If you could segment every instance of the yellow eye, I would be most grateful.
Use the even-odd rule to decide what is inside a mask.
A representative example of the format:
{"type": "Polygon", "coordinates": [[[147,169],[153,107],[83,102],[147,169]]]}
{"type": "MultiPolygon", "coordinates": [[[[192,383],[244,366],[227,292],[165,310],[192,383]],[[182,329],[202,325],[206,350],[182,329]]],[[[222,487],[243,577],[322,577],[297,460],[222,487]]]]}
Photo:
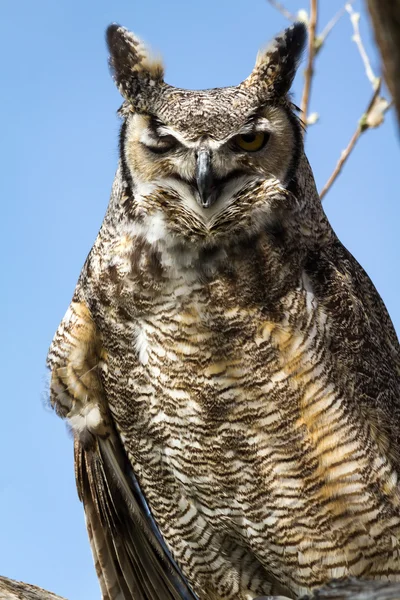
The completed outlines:
{"type": "Polygon", "coordinates": [[[244,150],[250,152],[258,151],[265,145],[268,140],[268,134],[261,132],[253,133],[237,135],[234,139],[236,145],[239,149],[244,150]]]}

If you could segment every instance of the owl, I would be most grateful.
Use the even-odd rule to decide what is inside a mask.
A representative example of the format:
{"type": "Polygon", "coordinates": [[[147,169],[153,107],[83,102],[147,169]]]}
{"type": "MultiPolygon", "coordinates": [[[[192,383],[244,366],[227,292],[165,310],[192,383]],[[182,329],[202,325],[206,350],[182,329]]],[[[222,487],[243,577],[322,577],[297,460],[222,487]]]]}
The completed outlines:
{"type": "Polygon", "coordinates": [[[306,38],[305,26],[298,22],[279,35],[258,56],[253,71],[239,86],[198,91],[181,90],[164,83],[162,63],[153,59],[140,40],[122,26],[111,25],[107,32],[111,70],[124,101],[121,107],[120,158],[109,204],[101,229],[84,265],[69,308],[56,333],[49,352],[52,406],[67,422],[74,436],[76,481],[104,600],[248,600],[272,594],[295,598],[335,578],[351,576],[380,580],[400,581],[400,459],[399,344],[383,302],[365,272],[337,238],[324,214],[303,146],[303,131],[289,93],[306,38]]]}

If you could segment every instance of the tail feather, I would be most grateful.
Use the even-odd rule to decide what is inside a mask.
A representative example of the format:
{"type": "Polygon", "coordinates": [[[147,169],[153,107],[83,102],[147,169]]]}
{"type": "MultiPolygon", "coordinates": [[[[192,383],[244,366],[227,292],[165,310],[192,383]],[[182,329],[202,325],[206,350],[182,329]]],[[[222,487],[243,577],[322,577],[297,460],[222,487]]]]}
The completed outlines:
{"type": "Polygon", "coordinates": [[[96,568],[100,583],[103,600],[191,600],[198,600],[192,591],[169,552],[153,519],[136,478],[130,469],[117,440],[99,439],[91,449],[85,449],[79,440],[75,440],[75,464],[78,493],[84,505],[88,531],[96,568]]]}

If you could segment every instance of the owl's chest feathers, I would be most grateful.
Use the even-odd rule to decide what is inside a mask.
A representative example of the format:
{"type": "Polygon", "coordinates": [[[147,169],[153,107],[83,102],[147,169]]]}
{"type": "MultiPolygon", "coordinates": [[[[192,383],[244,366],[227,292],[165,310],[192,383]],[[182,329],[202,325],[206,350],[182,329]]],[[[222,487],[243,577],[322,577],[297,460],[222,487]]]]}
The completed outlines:
{"type": "Polygon", "coordinates": [[[284,268],[278,269],[277,261],[263,240],[228,253],[224,247],[200,250],[149,242],[145,237],[119,241],[111,262],[110,310],[105,316],[108,333],[106,337],[116,338],[121,352],[131,356],[129,379],[134,403],[138,405],[140,415],[137,426],[142,432],[145,420],[151,436],[167,436],[170,422],[204,431],[204,424],[214,427],[228,421],[239,405],[244,411],[242,422],[250,418],[250,404],[251,396],[266,378],[270,368],[277,369],[278,350],[264,341],[265,331],[282,321],[285,309],[281,298],[286,276],[284,268]],[[250,403],[245,411],[244,400],[250,403]]]}
{"type": "MultiPolygon", "coordinates": [[[[140,460],[155,461],[152,443],[182,458],[186,452],[193,453],[197,444],[203,460],[223,465],[225,453],[246,457],[251,445],[257,463],[274,450],[282,457],[288,442],[292,441],[291,452],[301,463],[308,442],[305,429],[314,430],[324,410],[338,402],[326,373],[329,366],[322,342],[326,331],[326,314],[318,307],[306,276],[298,273],[295,264],[285,264],[268,239],[260,239],[229,253],[222,247],[204,251],[172,248],[140,238],[129,244],[126,240],[119,243],[112,265],[111,307],[106,316],[106,335],[117,349],[115,363],[111,351],[109,368],[117,374],[119,382],[110,397],[128,396],[135,414],[132,426],[150,454],[140,460]],[[118,361],[121,354],[130,367],[121,374],[118,361]]],[[[117,401],[115,410],[124,405],[117,401]]]]}
{"type": "MultiPolygon", "coordinates": [[[[292,440],[291,452],[300,456],[305,452],[304,430],[311,431],[317,438],[316,427],[325,419],[325,428],[331,417],[322,417],[327,407],[334,416],[339,401],[329,378],[330,365],[325,342],[328,327],[325,313],[318,305],[308,280],[295,263],[286,264],[268,239],[262,238],[229,252],[223,247],[201,251],[152,242],[144,237],[127,238],[116,243],[110,266],[110,306],[105,315],[105,339],[111,339],[115,354],[110,352],[110,371],[115,371],[123,394],[128,395],[135,411],[134,427],[143,439],[152,439],[162,446],[173,442],[179,449],[195,440],[219,462],[218,447],[226,449],[233,444],[236,451],[245,455],[250,438],[254,447],[266,440],[271,448],[292,440]],[[121,373],[118,357],[122,354],[129,368],[121,373]]],[[[112,396],[119,397],[118,389],[113,391],[112,396]]]]}
{"type": "MultiPolygon", "coordinates": [[[[190,506],[197,515],[207,515],[211,527],[229,527],[266,557],[285,548],[293,549],[293,566],[302,558],[305,570],[314,561],[319,545],[336,560],[338,545],[343,549],[340,560],[344,564],[355,560],[360,542],[366,550],[379,544],[391,554],[391,539],[376,519],[384,507],[393,517],[393,531],[399,530],[397,476],[368,433],[361,415],[353,411],[347,395],[353,392],[336,385],[335,364],[329,352],[330,321],[314,295],[311,281],[295,265],[280,264],[261,242],[229,257],[220,249],[203,256],[171,253],[142,241],[120,263],[114,259],[110,306],[105,314],[104,339],[110,339],[106,388],[108,401],[130,459],[165,537],[173,536],[180,515],[171,516],[178,506],[190,506]],[[258,533],[261,522],[264,531],[261,539],[258,533]]],[[[352,572],[359,573],[371,563],[358,561],[352,572]]],[[[349,573],[347,567],[330,573],[330,577],[349,573]]]]}

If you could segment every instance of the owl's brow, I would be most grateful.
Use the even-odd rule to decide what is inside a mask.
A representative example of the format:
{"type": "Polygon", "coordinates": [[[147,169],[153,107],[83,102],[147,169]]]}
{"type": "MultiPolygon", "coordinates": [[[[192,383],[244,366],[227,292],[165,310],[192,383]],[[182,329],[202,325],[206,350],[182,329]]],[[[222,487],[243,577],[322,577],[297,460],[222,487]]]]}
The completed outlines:
{"type": "Polygon", "coordinates": [[[254,128],[254,127],[259,119],[264,116],[263,114],[265,106],[260,106],[253,110],[247,117],[242,127],[240,127],[240,131],[247,131],[254,128]]]}
{"type": "Polygon", "coordinates": [[[159,119],[159,117],[151,113],[148,113],[149,119],[149,129],[150,127],[157,136],[163,135],[160,131],[162,128],[166,128],[167,126],[166,124],[159,119]]]}

